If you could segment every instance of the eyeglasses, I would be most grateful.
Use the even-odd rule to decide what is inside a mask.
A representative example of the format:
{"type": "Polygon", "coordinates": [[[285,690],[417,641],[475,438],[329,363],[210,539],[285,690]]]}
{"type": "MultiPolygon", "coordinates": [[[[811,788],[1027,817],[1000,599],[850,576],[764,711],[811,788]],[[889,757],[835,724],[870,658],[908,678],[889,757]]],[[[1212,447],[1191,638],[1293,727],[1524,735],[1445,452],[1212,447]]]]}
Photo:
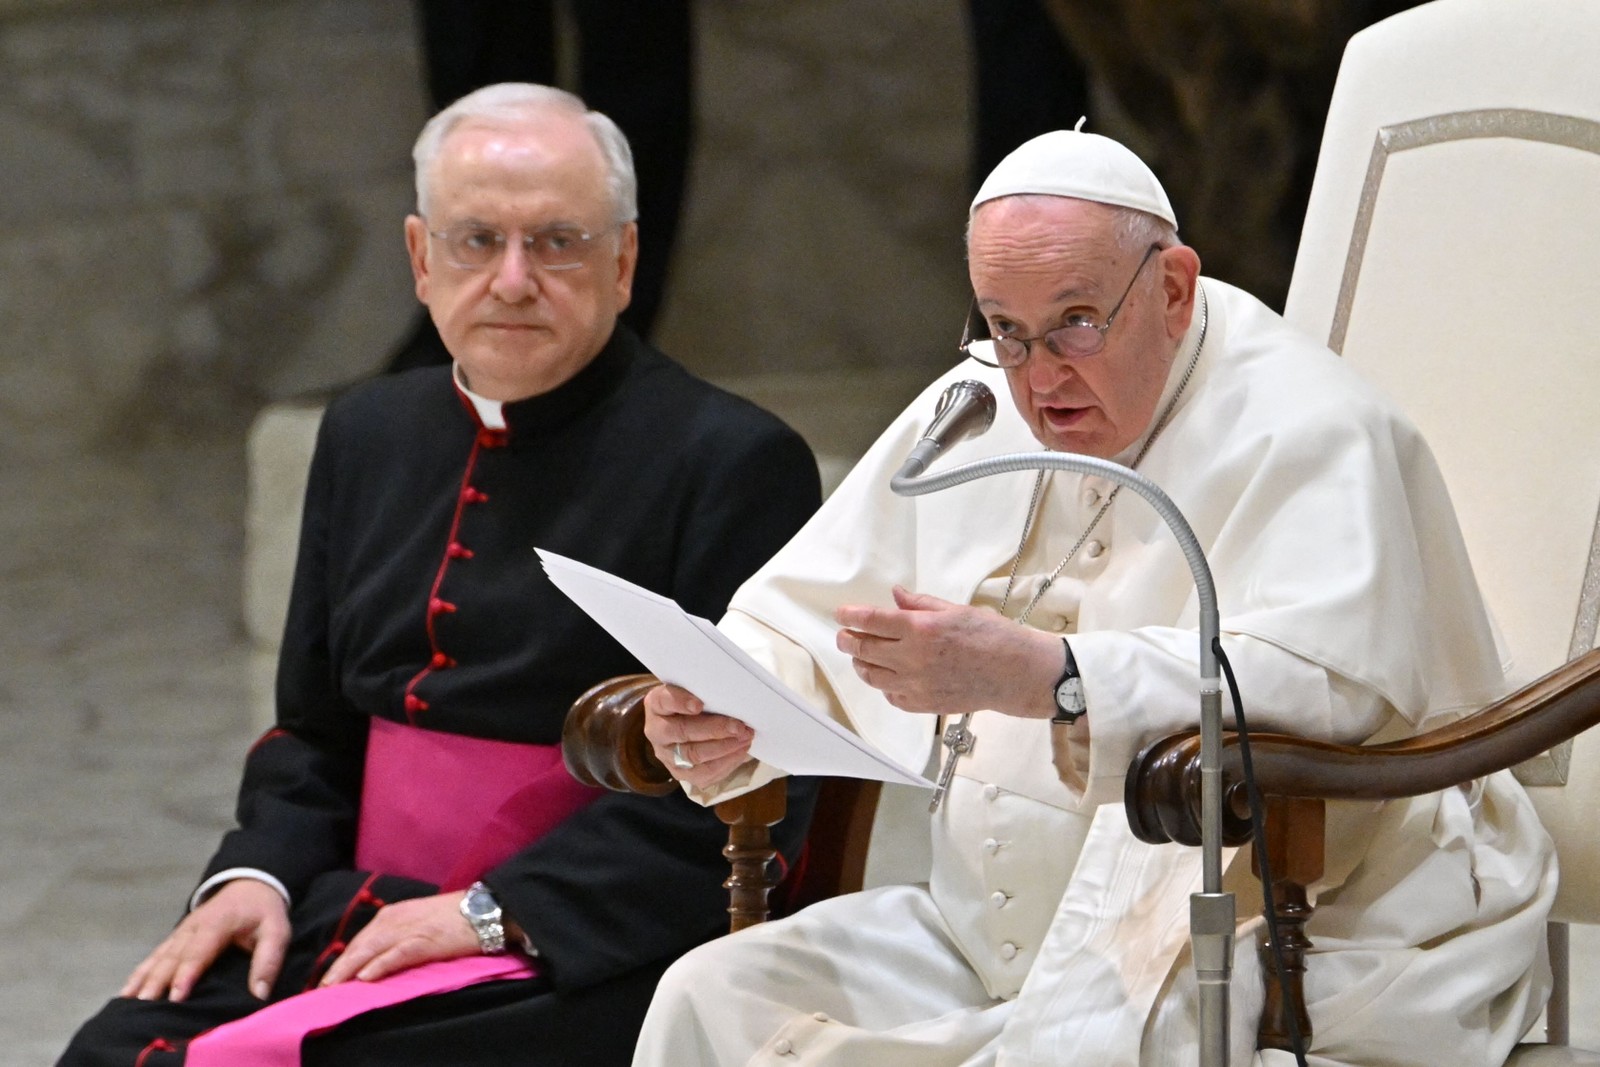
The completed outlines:
{"type": "MultiPolygon", "coordinates": [[[[596,234],[574,226],[556,225],[520,235],[521,246],[526,259],[549,271],[573,270],[584,266],[594,254],[594,241],[617,227],[612,226],[596,234]]],[[[429,235],[443,243],[447,261],[462,270],[481,270],[496,262],[505,250],[508,239],[504,232],[494,227],[472,222],[462,222],[439,231],[429,230],[429,235]]]]}
{"type": "Polygon", "coordinates": [[[1123,293],[1107,316],[1104,324],[1096,325],[1084,316],[1076,315],[1066,324],[1034,338],[973,336],[988,333],[987,322],[979,312],[975,297],[972,304],[959,348],[965,354],[986,365],[1004,368],[1020,366],[1027,360],[1033,343],[1042,341],[1051,352],[1062,358],[1074,359],[1092,356],[1104,349],[1106,335],[1147,262],[1161,247],[1153,243],[1145,253],[1123,293]]]}

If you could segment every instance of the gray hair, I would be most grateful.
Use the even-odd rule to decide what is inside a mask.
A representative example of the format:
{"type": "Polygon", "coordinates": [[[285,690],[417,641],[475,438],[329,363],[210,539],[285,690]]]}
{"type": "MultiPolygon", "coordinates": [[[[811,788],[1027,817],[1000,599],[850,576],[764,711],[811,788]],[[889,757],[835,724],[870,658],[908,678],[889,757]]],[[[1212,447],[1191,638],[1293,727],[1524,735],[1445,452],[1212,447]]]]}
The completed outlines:
{"type": "MultiPolygon", "coordinates": [[[[1142,254],[1150,245],[1154,244],[1164,249],[1180,244],[1176,228],[1157,216],[1142,210],[1114,205],[1103,205],[1113,212],[1112,220],[1113,236],[1119,247],[1131,253],[1142,254]]],[[[972,223],[977,213],[975,209],[969,216],[964,241],[970,246],[972,223]]],[[[1046,197],[1054,194],[1011,194],[1015,196],[1046,197]]]]}
{"type": "Polygon", "coordinates": [[[559,111],[582,117],[593,134],[607,165],[606,183],[613,210],[613,223],[621,224],[637,220],[637,183],[631,150],[624,134],[608,116],[590,109],[578,96],[557,88],[529,83],[505,82],[481,88],[458,99],[427,122],[414,145],[413,152],[418,213],[426,217],[429,203],[429,181],[434,163],[448,134],[463,121],[478,121],[490,124],[513,122],[544,111],[559,111]]]}
{"type": "Polygon", "coordinates": [[[1176,229],[1164,219],[1145,211],[1123,207],[1114,207],[1114,233],[1119,246],[1130,253],[1141,254],[1152,244],[1164,249],[1176,246],[1179,242],[1176,229]]]}

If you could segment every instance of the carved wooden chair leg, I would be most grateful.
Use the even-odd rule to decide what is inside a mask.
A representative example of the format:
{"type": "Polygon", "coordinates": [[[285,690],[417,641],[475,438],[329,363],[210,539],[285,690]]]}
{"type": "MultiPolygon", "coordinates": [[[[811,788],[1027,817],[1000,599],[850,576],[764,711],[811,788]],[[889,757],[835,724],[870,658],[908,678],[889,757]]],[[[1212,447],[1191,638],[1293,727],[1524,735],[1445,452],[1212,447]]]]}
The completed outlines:
{"type": "Polygon", "coordinates": [[[1546,1041],[1550,1046],[1567,1047],[1570,1043],[1570,1010],[1571,1000],[1570,977],[1570,949],[1569,926],[1564,922],[1548,922],[1546,934],[1552,975],[1552,988],[1546,1007],[1546,1041]]]}
{"type": "MultiPolygon", "coordinates": [[[[1258,1048],[1292,1050],[1290,1012],[1297,1023],[1303,1042],[1309,1047],[1313,1030],[1305,1005],[1303,984],[1307,951],[1312,944],[1304,929],[1314,909],[1307,899],[1307,887],[1323,875],[1324,805],[1322,800],[1269,796],[1265,799],[1267,850],[1272,873],[1275,918],[1283,944],[1287,989],[1280,987],[1271,954],[1270,936],[1263,929],[1259,947],[1264,972],[1266,997],[1258,1033],[1258,1048]]],[[[1259,859],[1254,862],[1256,876],[1260,876],[1259,859]]]]}
{"type": "Polygon", "coordinates": [[[729,828],[729,842],[723,851],[733,870],[724,884],[730,895],[730,933],[767,921],[769,915],[769,893],[776,883],[772,862],[778,853],[772,843],[770,828],[784,817],[786,810],[786,780],[778,779],[741,796],[717,804],[715,809],[719,817],[729,828]]]}

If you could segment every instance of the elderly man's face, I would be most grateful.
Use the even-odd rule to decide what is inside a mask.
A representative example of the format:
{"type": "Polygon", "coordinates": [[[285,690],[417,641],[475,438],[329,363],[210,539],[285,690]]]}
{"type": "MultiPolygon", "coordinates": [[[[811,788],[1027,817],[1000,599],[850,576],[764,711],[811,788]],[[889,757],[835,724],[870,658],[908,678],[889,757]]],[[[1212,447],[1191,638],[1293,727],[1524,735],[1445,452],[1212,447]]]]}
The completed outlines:
{"type": "Polygon", "coordinates": [[[464,121],[449,133],[433,166],[427,220],[411,215],[405,227],[418,298],[427,305],[444,343],[476,393],[506,402],[544,393],[567,381],[593,359],[611,336],[618,314],[628,305],[637,253],[637,228],[632,222],[617,229],[605,184],[606,168],[601,150],[581,117],[549,112],[502,125],[464,121]],[[591,252],[579,268],[556,271],[531,263],[519,237],[557,225],[575,227],[595,235],[591,252]],[[465,223],[487,226],[507,235],[505,250],[488,265],[474,270],[452,264],[444,241],[429,235],[465,223]]]}
{"type": "MultiPolygon", "coordinates": [[[[1105,337],[1105,348],[1092,356],[1064,359],[1036,340],[1025,363],[1005,371],[1014,403],[1038,440],[1049,449],[1112,458],[1137,440],[1151,423],[1177,347],[1190,319],[1198,260],[1186,246],[1157,252],[1140,272],[1105,337]]],[[[1079,316],[1102,325],[1135,274],[1145,249],[1123,249],[1116,240],[1113,225],[1117,213],[1102,205],[1064,197],[1023,196],[1002,198],[981,205],[973,220],[969,245],[969,271],[977,302],[993,336],[1039,337],[1079,316]]]]}

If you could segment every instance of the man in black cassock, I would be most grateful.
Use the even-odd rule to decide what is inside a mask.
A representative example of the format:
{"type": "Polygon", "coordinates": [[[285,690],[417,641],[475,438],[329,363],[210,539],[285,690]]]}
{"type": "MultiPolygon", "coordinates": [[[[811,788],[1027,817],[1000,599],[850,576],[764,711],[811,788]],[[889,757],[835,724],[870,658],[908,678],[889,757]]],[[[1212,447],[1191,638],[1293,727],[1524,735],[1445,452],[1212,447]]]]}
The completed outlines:
{"type": "MultiPolygon", "coordinates": [[[[795,532],[819,502],[816,464],[802,440],[770,414],[694,378],[620,324],[637,258],[634,179],[626,141],[612,123],[568,94],[538,86],[500,85],[470,95],[433,119],[417,142],[418,212],[405,222],[416,286],[455,362],[368,381],[332,402],[323,421],[308,484],[301,542],[279,668],[277,724],[248,753],[234,829],[225,836],[179,925],[76,1037],[60,1064],[140,1067],[246,1061],[227,1044],[234,1019],[291,1018],[319,994],[383,989],[386,977],[426,975],[509,947],[528,956],[532,977],[500,977],[366,1011],[325,1031],[311,1025],[297,1061],[308,1065],[626,1063],[658,975],[678,954],[726,929],[721,823],[685,797],[587,796],[542,836],[471,872],[472,888],[359,866],[372,824],[400,806],[462,844],[469,865],[495,821],[450,806],[458,781],[427,755],[404,776],[363,774],[380,738],[459,745],[490,760],[558,744],[566,707],[590,684],[640,666],[547,581],[532,549],[547,548],[625,577],[714,619],[739,583],[795,532]]],[[[815,794],[809,781],[791,786],[790,818],[777,829],[781,851],[794,856],[815,794]]]]}

